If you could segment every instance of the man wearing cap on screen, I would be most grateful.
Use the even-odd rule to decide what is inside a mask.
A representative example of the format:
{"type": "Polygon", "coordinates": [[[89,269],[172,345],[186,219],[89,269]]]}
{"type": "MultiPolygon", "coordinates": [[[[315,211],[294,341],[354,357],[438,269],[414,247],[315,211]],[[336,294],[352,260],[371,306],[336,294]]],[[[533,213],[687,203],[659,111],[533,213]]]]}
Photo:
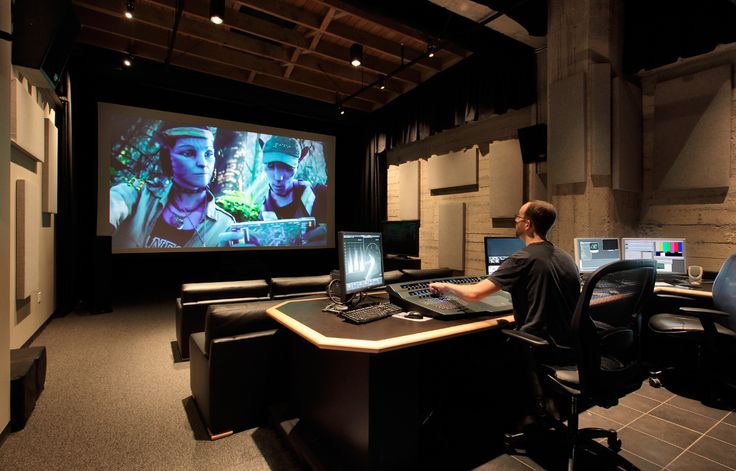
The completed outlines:
{"type": "Polygon", "coordinates": [[[264,199],[259,219],[264,220],[289,219],[305,217],[315,217],[318,226],[307,234],[307,243],[319,243],[325,236],[327,189],[326,185],[318,184],[313,184],[305,180],[295,179],[299,164],[308,154],[309,148],[300,148],[298,141],[294,138],[279,136],[272,136],[263,146],[263,162],[269,186],[269,190],[264,199]]]}
{"type": "Polygon", "coordinates": [[[170,177],[157,184],[148,181],[137,184],[126,182],[115,185],[110,190],[110,224],[114,227],[113,243],[116,247],[133,248],[211,247],[221,244],[221,235],[235,220],[231,215],[216,205],[208,186],[213,177],[216,159],[214,147],[214,134],[207,127],[178,126],[162,129],[158,135],[160,141],[159,164],[165,176],[170,177]]]}

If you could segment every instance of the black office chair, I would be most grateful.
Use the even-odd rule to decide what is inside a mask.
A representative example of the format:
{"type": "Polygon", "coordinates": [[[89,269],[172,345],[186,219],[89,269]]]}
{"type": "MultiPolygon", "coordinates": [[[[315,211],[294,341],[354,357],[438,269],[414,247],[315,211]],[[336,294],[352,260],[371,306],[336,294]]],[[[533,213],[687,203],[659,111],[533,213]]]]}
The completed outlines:
{"type": "Polygon", "coordinates": [[[722,399],[721,392],[724,387],[736,392],[736,374],[732,365],[736,357],[736,253],[726,260],[714,280],[712,290],[712,302],[716,310],[682,305],[676,313],[661,313],[653,315],[649,321],[649,327],[655,338],[661,337],[675,342],[675,346],[682,347],[687,344],[694,345],[696,349],[696,370],[700,377],[698,383],[704,390],[704,400],[718,406],[722,399]]]}
{"type": "MultiPolygon", "coordinates": [[[[504,331],[507,335],[534,350],[542,381],[559,396],[569,399],[570,405],[567,427],[559,420],[550,419],[554,428],[566,432],[568,443],[568,469],[572,470],[575,462],[576,450],[580,444],[598,451],[605,448],[593,439],[606,437],[609,450],[617,453],[621,447],[616,431],[594,428],[578,429],[578,414],[582,406],[596,405],[607,408],[617,405],[620,398],[640,387],[646,375],[641,365],[641,305],[653,292],[656,270],[654,260],[627,260],[608,264],[595,271],[584,285],[571,322],[572,356],[574,364],[561,365],[547,362],[543,358],[566,356],[559,354],[559,347],[554,347],[545,340],[521,331],[504,331]]],[[[519,434],[506,436],[507,449],[511,452],[524,437],[519,434]]],[[[631,464],[613,454],[620,467],[635,469],[631,464]]]]}

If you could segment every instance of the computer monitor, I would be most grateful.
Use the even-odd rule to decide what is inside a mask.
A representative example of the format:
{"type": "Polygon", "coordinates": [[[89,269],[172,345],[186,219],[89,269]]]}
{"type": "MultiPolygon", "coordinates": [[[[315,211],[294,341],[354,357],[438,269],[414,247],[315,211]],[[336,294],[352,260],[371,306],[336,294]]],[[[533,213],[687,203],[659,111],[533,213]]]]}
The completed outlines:
{"type": "Polygon", "coordinates": [[[508,237],[486,236],[484,239],[486,266],[487,264],[487,274],[491,274],[497,270],[501,263],[514,253],[524,247],[524,242],[517,237],[508,237]]]}
{"type": "Polygon", "coordinates": [[[386,254],[390,254],[402,256],[419,256],[419,234],[420,220],[402,220],[400,221],[383,221],[381,224],[381,229],[383,245],[383,249],[386,254]]]}
{"type": "Polygon", "coordinates": [[[348,232],[340,231],[338,235],[338,252],[340,276],[343,295],[348,295],[378,287],[384,286],[383,269],[382,236],[379,232],[348,232]]]}
{"type": "Polygon", "coordinates": [[[600,267],[609,263],[621,260],[621,252],[618,238],[574,238],[575,256],[575,262],[580,273],[589,273],[594,271],[600,267]]]}
{"type": "Polygon", "coordinates": [[[624,238],[622,241],[624,253],[624,259],[628,260],[637,259],[652,259],[656,260],[658,274],[687,275],[686,248],[685,239],[677,238],[662,239],[628,238],[624,238]]]}

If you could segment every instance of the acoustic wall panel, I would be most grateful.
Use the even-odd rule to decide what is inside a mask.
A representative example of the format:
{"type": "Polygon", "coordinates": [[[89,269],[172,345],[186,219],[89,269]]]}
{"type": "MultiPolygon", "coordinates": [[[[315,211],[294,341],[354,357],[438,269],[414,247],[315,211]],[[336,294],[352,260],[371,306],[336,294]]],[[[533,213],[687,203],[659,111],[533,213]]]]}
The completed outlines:
{"type": "Polygon", "coordinates": [[[440,267],[448,267],[455,270],[464,271],[465,227],[465,203],[461,202],[443,202],[438,205],[439,210],[438,221],[438,262],[440,267]]]}
{"type": "Polygon", "coordinates": [[[44,122],[45,134],[45,158],[42,167],[42,208],[43,212],[52,213],[57,213],[57,192],[58,170],[58,130],[51,119],[45,118],[44,122]]]}
{"type": "Polygon", "coordinates": [[[591,175],[600,176],[606,176],[611,175],[611,68],[609,63],[592,64],[591,69],[591,149],[591,175]]]}
{"type": "Polygon", "coordinates": [[[585,77],[583,73],[579,73],[559,81],[551,83],[549,87],[548,138],[548,163],[549,177],[551,184],[585,183],[586,179],[585,150],[585,77]]]}
{"type": "Polygon", "coordinates": [[[731,96],[731,65],[725,65],[716,68],[658,83],[655,90],[653,180],[653,188],[661,190],[674,190],[729,187],[730,170],[731,96]]]}
{"type": "Polygon", "coordinates": [[[613,113],[612,122],[612,185],[613,189],[636,192],[642,191],[642,93],[639,87],[618,77],[613,79],[612,86],[612,107],[613,113]]]}
{"type": "Polygon", "coordinates": [[[412,161],[403,163],[399,165],[399,220],[411,220],[420,219],[419,206],[420,197],[419,172],[419,161],[412,161]]]}
{"type": "Polygon", "coordinates": [[[514,217],[523,202],[523,170],[524,170],[519,143],[517,139],[491,142],[489,150],[489,174],[490,214],[491,218],[505,218],[514,217]]]}
{"type": "Polygon", "coordinates": [[[457,152],[452,152],[442,155],[434,155],[429,158],[427,167],[428,175],[428,183],[430,191],[450,188],[465,187],[478,184],[478,158],[477,147],[474,147],[457,152]]]}
{"type": "Polygon", "coordinates": [[[31,156],[40,161],[44,161],[44,115],[42,107],[37,103],[35,87],[30,87],[27,81],[14,78],[11,81],[10,99],[11,103],[10,136],[11,141],[31,156]]]}
{"type": "Polygon", "coordinates": [[[18,179],[16,183],[16,293],[16,299],[21,300],[28,298],[34,290],[38,289],[39,265],[38,253],[39,247],[40,215],[40,207],[39,188],[29,180],[18,179]]]}

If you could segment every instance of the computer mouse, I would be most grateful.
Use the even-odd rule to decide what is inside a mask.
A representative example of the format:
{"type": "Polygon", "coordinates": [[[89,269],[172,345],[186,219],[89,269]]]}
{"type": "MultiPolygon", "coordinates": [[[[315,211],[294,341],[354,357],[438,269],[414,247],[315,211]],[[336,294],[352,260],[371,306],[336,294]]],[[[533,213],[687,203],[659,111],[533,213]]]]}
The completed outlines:
{"type": "Polygon", "coordinates": [[[420,312],[416,311],[408,311],[405,316],[406,318],[415,319],[421,319],[424,317],[420,312]]]}

